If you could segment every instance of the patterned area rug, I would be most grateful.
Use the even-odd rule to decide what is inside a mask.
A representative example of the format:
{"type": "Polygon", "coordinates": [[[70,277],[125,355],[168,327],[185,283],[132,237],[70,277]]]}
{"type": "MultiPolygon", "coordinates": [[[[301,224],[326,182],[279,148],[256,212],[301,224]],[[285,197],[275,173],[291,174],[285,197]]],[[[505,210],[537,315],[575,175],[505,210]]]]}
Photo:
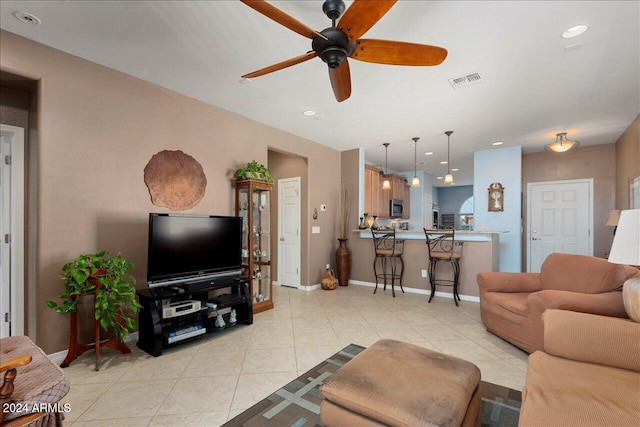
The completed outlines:
{"type": "MultiPolygon", "coordinates": [[[[320,421],[320,403],[324,399],[318,389],[325,379],[363,350],[361,346],[351,344],[245,411],[223,425],[225,427],[248,426],[290,426],[294,427],[311,426],[323,427],[320,421]]],[[[482,395],[482,427],[498,427],[517,426],[519,417],[521,402],[521,392],[483,381],[481,385],[482,395]]]]}

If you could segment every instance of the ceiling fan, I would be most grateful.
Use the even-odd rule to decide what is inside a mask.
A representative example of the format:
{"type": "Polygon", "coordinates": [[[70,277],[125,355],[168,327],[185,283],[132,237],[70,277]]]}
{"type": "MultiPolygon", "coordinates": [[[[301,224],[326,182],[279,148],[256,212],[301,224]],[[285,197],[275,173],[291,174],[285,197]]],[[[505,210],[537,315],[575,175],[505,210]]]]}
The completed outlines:
{"type": "Polygon", "coordinates": [[[299,34],[312,40],[312,50],[293,58],[244,75],[243,78],[251,78],[260,76],[298,64],[318,56],[329,66],[329,75],[334,94],[338,102],[348,99],[351,93],[351,81],[348,57],[356,60],[391,65],[432,66],[441,64],[447,56],[447,50],[441,47],[412,43],[385,40],[361,38],[398,0],[354,0],[345,13],[345,4],[343,0],[324,0],[323,11],[328,18],[332,20],[332,26],[319,32],[312,29],[264,0],[240,0],[245,4],[262,14],[299,34]],[[342,14],[342,18],[336,24],[342,14]]]}

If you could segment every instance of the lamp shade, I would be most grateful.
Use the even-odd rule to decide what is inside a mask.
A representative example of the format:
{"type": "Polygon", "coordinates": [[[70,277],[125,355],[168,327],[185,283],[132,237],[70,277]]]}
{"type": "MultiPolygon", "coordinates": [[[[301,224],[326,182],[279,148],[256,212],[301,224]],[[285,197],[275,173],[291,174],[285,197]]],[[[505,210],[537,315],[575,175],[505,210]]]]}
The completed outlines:
{"type": "Polygon", "coordinates": [[[640,265],[640,209],[635,209],[631,210],[625,210],[621,211],[617,227],[617,231],[615,236],[608,260],[613,263],[631,265],[635,266],[640,265]]]}
{"type": "Polygon", "coordinates": [[[556,134],[556,140],[552,143],[546,145],[545,150],[557,152],[565,152],[573,148],[577,148],[579,145],[578,141],[569,140],[566,138],[567,132],[564,132],[556,134]]]}
{"type": "Polygon", "coordinates": [[[447,173],[444,179],[444,184],[453,185],[454,183],[453,175],[451,173],[447,173]]]}
{"type": "Polygon", "coordinates": [[[621,210],[611,210],[609,214],[609,216],[605,225],[608,226],[617,226],[619,221],[620,215],[621,210]]]}

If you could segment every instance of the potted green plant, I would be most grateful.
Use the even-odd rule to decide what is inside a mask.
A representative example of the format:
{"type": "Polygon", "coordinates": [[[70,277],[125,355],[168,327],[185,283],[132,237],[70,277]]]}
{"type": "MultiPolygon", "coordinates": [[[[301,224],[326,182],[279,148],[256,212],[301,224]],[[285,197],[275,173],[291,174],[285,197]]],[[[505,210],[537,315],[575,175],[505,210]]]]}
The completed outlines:
{"type": "Polygon", "coordinates": [[[237,178],[242,179],[259,179],[267,181],[269,183],[274,183],[275,179],[267,168],[262,164],[254,160],[251,161],[245,166],[237,169],[234,174],[237,178]]]}
{"type": "Polygon", "coordinates": [[[129,272],[134,266],[119,253],[114,256],[109,255],[107,251],[101,251],[95,254],[83,254],[63,266],[60,276],[64,281],[65,290],[58,295],[63,303],[59,304],[50,300],[46,301],[47,306],[62,314],[75,312],[81,301],[80,296],[95,292],[95,317],[105,331],[112,329],[117,337],[122,341],[136,326],[135,321],[122,309],[128,307],[134,314],[138,312],[141,306],[136,300],[134,284],[136,279],[129,272]]]}

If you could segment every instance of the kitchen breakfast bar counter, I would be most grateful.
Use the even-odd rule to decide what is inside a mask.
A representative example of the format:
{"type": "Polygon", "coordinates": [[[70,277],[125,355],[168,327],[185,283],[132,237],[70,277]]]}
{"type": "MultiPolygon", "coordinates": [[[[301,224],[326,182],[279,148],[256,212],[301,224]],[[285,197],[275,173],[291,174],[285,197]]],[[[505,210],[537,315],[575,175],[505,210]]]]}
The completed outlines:
{"type": "MultiPolygon", "coordinates": [[[[495,231],[455,230],[455,241],[462,243],[462,257],[460,261],[460,275],[458,291],[463,301],[467,300],[478,301],[479,294],[476,279],[477,273],[487,271],[499,271],[500,235],[506,231],[495,231]]],[[[429,294],[430,290],[429,280],[425,273],[428,269],[428,254],[426,244],[426,238],[423,230],[398,230],[396,232],[396,239],[405,240],[403,258],[405,269],[402,282],[405,290],[429,294]]],[[[368,265],[365,272],[360,265],[352,276],[354,284],[375,284],[373,269],[374,253],[371,230],[354,230],[354,235],[359,235],[361,240],[367,239],[372,242],[356,245],[362,250],[366,248],[370,255],[365,257],[357,256],[362,261],[368,265]],[[357,280],[358,276],[367,276],[366,280],[357,280]]],[[[452,279],[453,275],[451,266],[447,263],[438,263],[436,277],[443,279],[452,279]]],[[[436,296],[452,297],[452,287],[444,286],[436,286],[436,296]]]]}

